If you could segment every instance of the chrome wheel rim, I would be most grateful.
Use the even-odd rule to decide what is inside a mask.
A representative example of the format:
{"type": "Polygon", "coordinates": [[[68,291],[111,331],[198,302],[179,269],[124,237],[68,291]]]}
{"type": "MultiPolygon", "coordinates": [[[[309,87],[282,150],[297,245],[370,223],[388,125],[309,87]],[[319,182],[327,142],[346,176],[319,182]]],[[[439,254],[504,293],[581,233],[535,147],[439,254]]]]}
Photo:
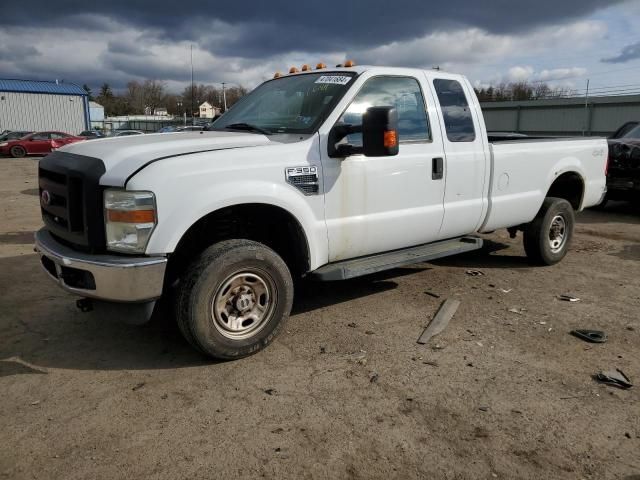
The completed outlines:
{"type": "Polygon", "coordinates": [[[550,248],[553,253],[557,253],[563,249],[567,237],[566,222],[562,215],[557,215],[552,219],[549,231],[549,244],[550,248]]]}
{"type": "Polygon", "coordinates": [[[216,292],[211,302],[211,312],[213,323],[219,333],[228,338],[236,340],[242,340],[257,334],[268,322],[272,315],[276,290],[273,281],[269,275],[259,270],[249,270],[232,274],[223,282],[216,292]]]}

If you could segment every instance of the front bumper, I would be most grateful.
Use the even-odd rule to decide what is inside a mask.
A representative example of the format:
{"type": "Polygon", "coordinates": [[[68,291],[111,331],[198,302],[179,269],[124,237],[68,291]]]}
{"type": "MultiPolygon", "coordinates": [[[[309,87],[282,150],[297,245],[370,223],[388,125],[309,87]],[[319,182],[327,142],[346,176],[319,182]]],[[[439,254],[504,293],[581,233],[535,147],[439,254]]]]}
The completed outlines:
{"type": "Polygon", "coordinates": [[[159,298],[162,292],[167,261],[166,257],[134,257],[104,254],[100,255],[88,254],[76,251],[56,241],[46,229],[42,229],[35,233],[35,249],[40,254],[43,268],[63,289],[71,293],[85,297],[116,302],[143,302],[159,298]]]}

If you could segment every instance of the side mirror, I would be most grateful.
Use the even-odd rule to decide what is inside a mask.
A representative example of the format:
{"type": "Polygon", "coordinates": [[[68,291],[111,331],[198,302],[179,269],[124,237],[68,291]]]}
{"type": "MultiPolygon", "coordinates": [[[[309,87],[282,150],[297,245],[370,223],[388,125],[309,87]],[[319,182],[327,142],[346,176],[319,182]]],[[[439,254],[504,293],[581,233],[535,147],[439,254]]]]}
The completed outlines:
{"type": "Polygon", "coordinates": [[[398,126],[398,119],[397,110],[393,107],[381,106],[383,107],[371,107],[367,109],[363,116],[362,128],[363,144],[363,152],[365,156],[374,157],[397,155],[399,151],[398,134],[397,130],[398,126]]]}
{"type": "Polygon", "coordinates": [[[330,131],[328,140],[330,157],[345,157],[357,154],[363,154],[370,157],[391,156],[398,155],[399,147],[397,127],[398,121],[397,111],[394,107],[386,106],[368,108],[362,117],[362,125],[338,124],[330,131]],[[344,143],[339,143],[344,137],[356,133],[362,133],[362,147],[358,147],[344,143]]]}

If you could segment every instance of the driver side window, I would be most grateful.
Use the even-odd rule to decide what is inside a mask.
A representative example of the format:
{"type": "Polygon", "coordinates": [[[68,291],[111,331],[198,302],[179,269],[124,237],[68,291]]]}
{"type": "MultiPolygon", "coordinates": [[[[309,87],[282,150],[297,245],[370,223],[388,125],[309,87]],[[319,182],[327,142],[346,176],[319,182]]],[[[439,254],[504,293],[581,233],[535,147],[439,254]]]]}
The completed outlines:
{"type": "MultiPolygon", "coordinates": [[[[430,141],[431,137],[424,99],[418,81],[410,77],[375,77],[367,80],[338,122],[356,126],[362,124],[362,116],[370,106],[392,106],[396,108],[398,115],[398,131],[399,143],[430,141]]],[[[347,136],[347,142],[354,146],[362,146],[362,133],[354,133],[347,136]]]]}

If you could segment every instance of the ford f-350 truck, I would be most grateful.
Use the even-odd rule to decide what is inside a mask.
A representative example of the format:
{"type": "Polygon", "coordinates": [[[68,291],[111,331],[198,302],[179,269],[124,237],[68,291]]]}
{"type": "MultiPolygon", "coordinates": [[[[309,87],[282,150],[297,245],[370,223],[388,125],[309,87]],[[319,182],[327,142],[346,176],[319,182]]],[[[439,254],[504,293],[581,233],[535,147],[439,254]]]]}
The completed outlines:
{"type": "Polygon", "coordinates": [[[526,254],[534,264],[551,265],[561,260],[568,250],[574,226],[574,212],[599,203],[605,194],[606,139],[524,139],[490,142],[474,90],[466,77],[433,70],[359,66],[327,68],[320,64],[316,69],[293,70],[261,84],[203,132],[146,135],[84,142],[66,146],[39,161],[39,187],[44,228],[35,235],[44,270],[67,291],[83,297],[79,305],[110,308],[114,316],[135,314],[146,320],[157,305],[172,306],[182,333],[195,348],[213,357],[232,359],[249,355],[268,345],[282,328],[293,303],[294,279],[308,275],[319,280],[338,280],[481,248],[480,233],[507,227],[513,235],[522,230],[526,254]]]}

